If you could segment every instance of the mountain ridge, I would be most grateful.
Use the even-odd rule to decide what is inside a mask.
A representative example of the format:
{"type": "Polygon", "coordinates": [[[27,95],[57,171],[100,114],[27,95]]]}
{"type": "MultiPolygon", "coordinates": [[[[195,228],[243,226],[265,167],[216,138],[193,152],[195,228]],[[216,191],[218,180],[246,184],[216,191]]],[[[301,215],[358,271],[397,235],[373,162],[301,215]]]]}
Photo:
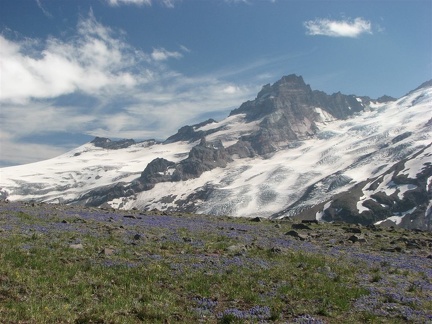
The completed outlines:
{"type": "MultiPolygon", "coordinates": [[[[338,93],[328,95],[307,85],[301,76],[288,75],[271,85],[265,85],[254,100],[247,101],[232,111],[227,118],[219,122],[212,119],[190,126],[185,126],[163,142],[126,140],[116,141],[100,138],[42,165],[46,165],[41,173],[26,171],[22,168],[5,168],[6,172],[12,171],[0,188],[1,195],[13,200],[30,199],[49,202],[62,202],[95,206],[108,205],[115,208],[159,209],[169,211],[183,211],[221,215],[280,218],[287,217],[311,218],[329,221],[340,220],[365,224],[389,221],[399,225],[430,229],[432,162],[430,150],[431,124],[419,121],[431,113],[432,84],[427,82],[398,100],[387,96],[376,99],[338,93]],[[422,179],[403,184],[389,181],[384,194],[375,191],[368,196],[368,190],[362,187],[354,199],[350,191],[371,179],[377,179],[402,160],[412,164],[420,158],[423,163],[416,166],[422,179]],[[411,212],[388,204],[407,206],[413,201],[420,204],[411,212]],[[77,167],[65,170],[61,163],[75,162],[77,167]],[[54,165],[58,175],[51,174],[46,170],[54,165]]],[[[399,175],[394,175],[395,179],[403,178],[404,172],[399,175]]]]}

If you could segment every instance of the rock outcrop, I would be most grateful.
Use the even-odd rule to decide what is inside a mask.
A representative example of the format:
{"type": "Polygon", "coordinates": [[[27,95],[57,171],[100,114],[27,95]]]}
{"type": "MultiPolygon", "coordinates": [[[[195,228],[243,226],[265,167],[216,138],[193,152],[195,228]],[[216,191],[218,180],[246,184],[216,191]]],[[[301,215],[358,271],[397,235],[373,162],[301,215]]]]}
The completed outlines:
{"type": "Polygon", "coordinates": [[[323,121],[322,113],[333,119],[345,119],[357,112],[363,111],[371,102],[370,97],[360,97],[338,93],[328,95],[321,91],[313,91],[310,86],[306,84],[301,76],[291,75],[284,77],[272,85],[268,84],[264,86],[257,96],[255,100],[245,102],[238,108],[232,111],[229,115],[246,114],[246,122],[259,121],[259,130],[241,138],[241,142],[248,142],[256,154],[265,155],[277,150],[288,141],[304,140],[313,137],[318,129],[317,123],[323,121]]]}
{"type": "Polygon", "coordinates": [[[197,132],[196,129],[212,123],[216,123],[215,119],[208,119],[208,120],[191,126],[187,125],[180,128],[177,133],[169,137],[164,143],[170,143],[180,141],[194,142],[212,133],[214,133],[221,129],[217,128],[207,131],[199,130],[197,132]]]}
{"type": "Polygon", "coordinates": [[[224,147],[221,141],[207,143],[204,137],[197,146],[193,147],[189,154],[188,158],[178,163],[172,176],[172,181],[177,181],[186,180],[199,177],[203,172],[211,170],[218,167],[224,168],[232,159],[227,151],[224,147]]]}
{"type": "Polygon", "coordinates": [[[112,141],[111,139],[107,138],[96,137],[91,143],[92,143],[97,147],[99,147],[107,149],[120,149],[128,147],[135,144],[137,143],[132,139],[124,139],[116,141],[112,141]]]}

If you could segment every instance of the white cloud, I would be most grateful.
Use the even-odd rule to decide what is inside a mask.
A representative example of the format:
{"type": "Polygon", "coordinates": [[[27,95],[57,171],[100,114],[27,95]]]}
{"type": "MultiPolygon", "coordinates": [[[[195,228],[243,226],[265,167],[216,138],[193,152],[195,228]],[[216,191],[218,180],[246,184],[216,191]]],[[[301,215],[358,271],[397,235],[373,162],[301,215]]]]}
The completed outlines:
{"type": "Polygon", "coordinates": [[[51,18],[53,17],[51,13],[45,9],[42,5],[41,0],[36,0],[36,3],[46,17],[51,18]]]}
{"type": "Polygon", "coordinates": [[[139,5],[137,6],[144,5],[151,5],[152,1],[150,0],[107,0],[108,4],[112,6],[118,6],[123,4],[126,5],[139,5]]]}
{"type": "Polygon", "coordinates": [[[242,3],[250,5],[251,4],[250,0],[225,0],[226,3],[233,4],[240,4],[242,3]]]}
{"type": "MultiPolygon", "coordinates": [[[[186,124],[199,122],[198,117],[212,111],[226,111],[234,108],[257,92],[256,88],[224,81],[224,75],[205,75],[189,77],[173,70],[167,65],[172,57],[178,59],[192,50],[182,45],[177,51],[169,51],[163,48],[156,48],[150,53],[146,53],[126,43],[123,34],[98,23],[91,12],[88,17],[80,19],[75,33],[66,40],[51,37],[45,40],[26,39],[13,41],[0,34],[0,88],[0,130],[9,136],[0,136],[2,160],[10,164],[31,162],[61,153],[59,148],[27,140],[33,136],[47,137],[60,132],[117,138],[129,138],[142,139],[151,138],[164,139],[186,124]]],[[[71,148],[66,145],[63,150],[71,148]]]]}
{"type": "Polygon", "coordinates": [[[240,89],[237,87],[232,85],[230,85],[226,87],[222,90],[224,93],[230,94],[233,94],[237,92],[240,89]]]}
{"type": "Polygon", "coordinates": [[[159,48],[157,49],[153,49],[151,56],[155,61],[164,61],[170,58],[181,58],[183,55],[181,53],[177,52],[170,52],[163,48],[159,48]]]}
{"type": "Polygon", "coordinates": [[[142,5],[150,6],[152,5],[154,1],[168,8],[174,8],[175,1],[176,2],[181,0],[130,0],[106,0],[107,2],[110,6],[131,5],[144,6],[142,5]]]}
{"type": "Polygon", "coordinates": [[[340,20],[318,19],[307,21],[303,24],[306,28],[308,35],[319,35],[335,37],[349,37],[353,38],[357,37],[362,34],[367,33],[372,34],[372,29],[371,22],[358,17],[353,20],[340,20]]]}
{"type": "Polygon", "coordinates": [[[153,124],[152,127],[143,127],[139,125],[134,129],[139,130],[148,131],[152,129],[158,131],[149,136],[163,139],[171,135],[182,126],[202,121],[199,116],[211,111],[226,111],[238,107],[240,103],[248,99],[256,93],[257,89],[254,87],[240,86],[226,83],[209,76],[205,76],[200,78],[189,78],[179,74],[173,75],[168,78],[170,79],[169,83],[162,87],[152,87],[152,90],[140,94],[136,94],[137,103],[129,106],[126,109],[131,116],[135,116],[135,120],[140,120],[148,125],[153,124]],[[142,115],[145,110],[145,116],[142,115]]]}
{"type": "Polygon", "coordinates": [[[145,59],[145,55],[137,56],[133,49],[120,39],[112,37],[113,32],[96,21],[91,13],[88,19],[82,19],[78,25],[78,34],[68,41],[52,38],[48,39],[44,44],[36,41],[11,41],[0,34],[0,55],[1,85],[0,102],[25,103],[32,99],[45,98],[51,98],[76,92],[94,93],[117,91],[131,87],[140,82],[143,75],[133,75],[132,71],[139,61],[145,59]],[[44,48],[34,55],[38,47],[44,48]]]}
{"type": "Polygon", "coordinates": [[[191,50],[187,47],[183,45],[180,45],[180,49],[184,52],[189,53],[191,53],[191,50]]]}
{"type": "Polygon", "coordinates": [[[175,0],[161,0],[161,3],[168,8],[174,8],[174,3],[177,1],[175,0]]]}

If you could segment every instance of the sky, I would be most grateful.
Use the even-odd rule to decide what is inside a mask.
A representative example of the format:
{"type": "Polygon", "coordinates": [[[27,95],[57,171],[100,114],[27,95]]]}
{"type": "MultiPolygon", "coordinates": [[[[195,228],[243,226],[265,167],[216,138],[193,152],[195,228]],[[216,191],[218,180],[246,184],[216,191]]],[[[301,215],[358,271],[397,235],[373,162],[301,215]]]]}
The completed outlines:
{"type": "Polygon", "coordinates": [[[60,155],[99,136],[114,139],[127,138],[164,140],[185,125],[192,125],[210,118],[221,120],[247,100],[253,100],[263,85],[275,82],[285,75],[300,74],[311,88],[331,94],[339,91],[345,94],[366,95],[376,99],[384,94],[399,98],[432,78],[432,0],[331,1],[291,0],[0,0],[0,167],[30,163],[60,155]]]}

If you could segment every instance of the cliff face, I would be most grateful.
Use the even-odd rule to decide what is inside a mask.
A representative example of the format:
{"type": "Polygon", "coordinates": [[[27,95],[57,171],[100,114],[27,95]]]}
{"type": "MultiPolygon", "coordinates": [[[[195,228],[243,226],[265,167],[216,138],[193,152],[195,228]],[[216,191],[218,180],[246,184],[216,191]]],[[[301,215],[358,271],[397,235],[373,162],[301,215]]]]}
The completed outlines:
{"type": "Polygon", "coordinates": [[[313,93],[309,85],[305,84],[302,77],[294,75],[283,77],[283,78],[272,85],[265,85],[258,94],[255,100],[243,103],[239,108],[232,111],[230,116],[238,114],[246,114],[245,118],[246,122],[259,121],[260,129],[251,135],[242,138],[243,141],[250,142],[255,151],[259,154],[265,154],[276,150],[278,143],[285,141],[305,139],[311,136],[315,133],[317,116],[313,102],[313,93]]]}

